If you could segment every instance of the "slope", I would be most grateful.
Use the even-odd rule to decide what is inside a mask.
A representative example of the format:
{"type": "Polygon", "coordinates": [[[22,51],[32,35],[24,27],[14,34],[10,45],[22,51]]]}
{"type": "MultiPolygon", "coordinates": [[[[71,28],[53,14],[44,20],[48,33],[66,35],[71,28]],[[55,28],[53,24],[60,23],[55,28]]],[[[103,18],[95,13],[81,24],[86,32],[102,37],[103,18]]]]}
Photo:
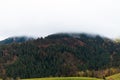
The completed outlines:
{"type": "Polygon", "coordinates": [[[1,74],[0,75],[6,77],[6,76],[11,77],[16,77],[18,76],[22,78],[34,78],[39,77],[37,78],[48,77],[61,77],[76,76],[95,77],[103,78],[105,75],[105,77],[120,72],[120,70],[118,66],[120,66],[120,44],[113,41],[107,38],[99,36],[100,35],[77,34],[56,34],[54,35],[50,35],[44,38],[38,38],[38,39],[25,42],[21,43],[22,44],[14,43],[0,46],[0,66],[1,64],[0,70],[1,74]]]}
{"type": "Polygon", "coordinates": [[[110,80],[120,80],[120,73],[114,75],[107,77],[108,80],[112,79],[110,80]]]}

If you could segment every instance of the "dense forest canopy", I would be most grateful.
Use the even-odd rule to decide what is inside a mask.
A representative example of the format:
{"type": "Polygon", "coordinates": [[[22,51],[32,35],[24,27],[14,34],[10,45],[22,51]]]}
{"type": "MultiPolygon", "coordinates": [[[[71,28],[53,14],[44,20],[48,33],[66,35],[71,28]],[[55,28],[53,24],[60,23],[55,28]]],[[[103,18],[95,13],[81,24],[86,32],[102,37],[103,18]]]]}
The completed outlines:
{"type": "Polygon", "coordinates": [[[60,34],[56,34],[50,35],[44,38],[32,39],[25,41],[20,42],[22,43],[17,43],[11,42],[8,44],[2,44],[0,47],[0,76],[2,77],[6,77],[6,76],[10,77],[14,77],[29,78],[37,77],[66,76],[83,76],[98,77],[102,78],[102,77],[111,75],[120,72],[120,43],[114,41],[110,39],[96,35],[91,35],[83,33],[79,34],[75,33],[70,34],[66,33],[62,33],[60,34]]]}

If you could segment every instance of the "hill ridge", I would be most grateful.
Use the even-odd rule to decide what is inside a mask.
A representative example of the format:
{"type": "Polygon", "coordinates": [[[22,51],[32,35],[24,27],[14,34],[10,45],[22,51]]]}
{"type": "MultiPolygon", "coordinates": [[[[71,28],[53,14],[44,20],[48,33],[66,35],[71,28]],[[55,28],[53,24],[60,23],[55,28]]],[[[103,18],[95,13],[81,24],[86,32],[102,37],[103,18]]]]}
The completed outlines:
{"type": "Polygon", "coordinates": [[[119,54],[120,48],[120,44],[118,43],[116,43],[112,40],[98,35],[93,37],[89,36],[86,34],[78,34],[77,37],[71,36],[70,36],[67,34],[56,34],[54,35],[50,35],[44,38],[40,38],[24,42],[20,44],[16,43],[5,45],[0,46],[0,63],[2,66],[0,69],[1,73],[4,69],[5,72],[0,74],[0,76],[4,75],[5,76],[16,77],[18,76],[22,78],[28,78],[45,77],[54,76],[52,77],[66,76],[64,77],[71,76],[76,76],[95,77],[102,78],[113,74],[118,73],[120,72],[119,65],[120,67],[120,52],[119,54]],[[2,65],[12,61],[15,60],[14,63],[5,65],[2,65]],[[13,58],[17,57],[16,58],[16,59],[13,58]]]}

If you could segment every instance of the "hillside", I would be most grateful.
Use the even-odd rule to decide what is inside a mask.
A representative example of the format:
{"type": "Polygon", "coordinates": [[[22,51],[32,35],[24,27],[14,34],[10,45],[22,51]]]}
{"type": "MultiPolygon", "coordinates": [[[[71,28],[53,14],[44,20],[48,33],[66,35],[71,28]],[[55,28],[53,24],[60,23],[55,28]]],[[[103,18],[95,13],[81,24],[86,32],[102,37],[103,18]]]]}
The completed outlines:
{"type": "Polygon", "coordinates": [[[15,43],[21,43],[27,41],[35,39],[31,37],[22,36],[20,37],[11,37],[4,40],[0,41],[0,45],[8,44],[15,43]]]}
{"type": "Polygon", "coordinates": [[[118,74],[117,74],[107,77],[108,80],[111,80],[109,79],[114,80],[120,80],[120,73],[118,74]]]}
{"type": "Polygon", "coordinates": [[[72,34],[65,33],[61,34],[56,34],[50,35],[44,38],[39,38],[35,40],[31,40],[26,42],[20,43],[22,44],[14,43],[0,46],[0,72],[1,77],[5,77],[7,76],[12,77],[16,77],[18,76],[22,78],[30,78],[49,77],[62,77],[76,76],[95,77],[102,78],[120,72],[119,65],[120,67],[120,44],[113,41],[107,38],[99,36],[100,35],[77,34],[72,34]]]}

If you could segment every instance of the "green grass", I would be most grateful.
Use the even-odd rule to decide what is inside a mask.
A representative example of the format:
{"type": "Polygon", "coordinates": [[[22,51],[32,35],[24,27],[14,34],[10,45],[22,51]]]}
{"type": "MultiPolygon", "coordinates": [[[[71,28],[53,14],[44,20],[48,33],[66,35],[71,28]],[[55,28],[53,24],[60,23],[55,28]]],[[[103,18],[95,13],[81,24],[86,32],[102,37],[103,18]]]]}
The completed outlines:
{"type": "Polygon", "coordinates": [[[117,74],[107,77],[108,80],[111,78],[111,80],[120,80],[120,73],[118,74],[117,74]]]}
{"type": "Polygon", "coordinates": [[[102,79],[93,78],[81,77],[56,77],[54,78],[38,78],[26,79],[21,79],[24,80],[100,80],[102,79]]]}

